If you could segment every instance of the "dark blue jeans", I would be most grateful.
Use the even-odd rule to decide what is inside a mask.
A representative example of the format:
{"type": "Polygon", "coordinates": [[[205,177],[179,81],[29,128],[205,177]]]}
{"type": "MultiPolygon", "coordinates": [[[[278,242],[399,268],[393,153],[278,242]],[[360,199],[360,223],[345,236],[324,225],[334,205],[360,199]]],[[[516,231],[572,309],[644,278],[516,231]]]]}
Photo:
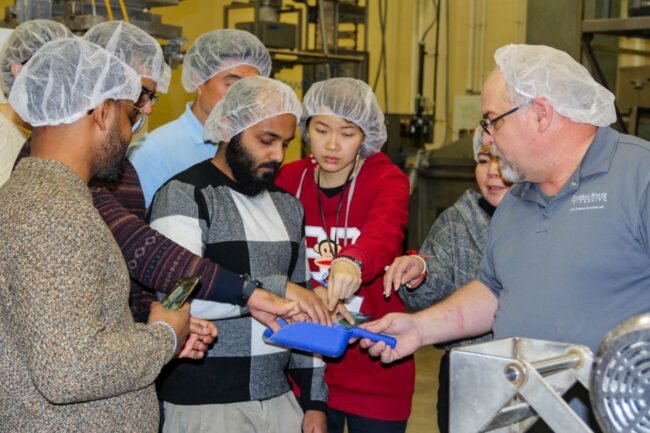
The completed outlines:
{"type": "Polygon", "coordinates": [[[448,433],[449,429],[449,411],[450,403],[449,405],[450,382],[450,352],[446,350],[440,361],[438,398],[437,403],[438,425],[440,433],[448,433]]]}
{"type": "Polygon", "coordinates": [[[328,407],[327,412],[328,433],[343,433],[346,420],[349,433],[405,433],[407,424],[407,420],[401,421],[390,421],[368,418],[351,414],[328,407]]]}

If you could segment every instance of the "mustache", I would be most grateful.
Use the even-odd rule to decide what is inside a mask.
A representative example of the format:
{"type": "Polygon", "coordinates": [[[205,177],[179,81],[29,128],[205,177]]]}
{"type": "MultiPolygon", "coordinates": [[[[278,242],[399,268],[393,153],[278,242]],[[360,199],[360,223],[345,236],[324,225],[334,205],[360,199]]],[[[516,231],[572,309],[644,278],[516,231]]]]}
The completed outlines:
{"type": "Polygon", "coordinates": [[[494,143],[493,143],[489,145],[489,148],[491,155],[498,157],[500,159],[504,158],[503,157],[503,155],[498,149],[494,143]]]}
{"type": "Polygon", "coordinates": [[[269,161],[260,164],[255,168],[257,169],[268,168],[274,170],[272,171],[277,171],[281,167],[281,163],[279,162],[273,161],[269,161]]]}

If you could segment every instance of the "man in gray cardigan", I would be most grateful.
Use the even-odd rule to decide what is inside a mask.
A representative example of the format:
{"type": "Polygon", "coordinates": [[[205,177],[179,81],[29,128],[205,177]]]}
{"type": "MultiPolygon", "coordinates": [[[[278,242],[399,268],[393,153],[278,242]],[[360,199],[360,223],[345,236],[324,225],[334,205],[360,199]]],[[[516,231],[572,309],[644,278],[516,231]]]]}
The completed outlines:
{"type": "MultiPolygon", "coordinates": [[[[153,383],[160,370],[183,346],[190,333],[189,308],[177,312],[167,311],[159,304],[152,305],[149,325],[133,323],[128,307],[129,276],[122,255],[110,232],[94,208],[87,184],[92,177],[111,179],[119,174],[119,164],[142,112],[132,105],[140,94],[140,78],[136,72],[107,51],[91,43],[76,39],[61,39],[47,44],[33,56],[16,80],[9,99],[16,112],[34,127],[31,156],[23,159],[8,182],[0,190],[0,381],[0,432],[80,431],[105,432],[157,432],[158,410],[153,383]]],[[[198,359],[216,335],[216,328],[203,322],[195,322],[192,327],[201,337],[194,336],[180,354],[198,359]]]]}

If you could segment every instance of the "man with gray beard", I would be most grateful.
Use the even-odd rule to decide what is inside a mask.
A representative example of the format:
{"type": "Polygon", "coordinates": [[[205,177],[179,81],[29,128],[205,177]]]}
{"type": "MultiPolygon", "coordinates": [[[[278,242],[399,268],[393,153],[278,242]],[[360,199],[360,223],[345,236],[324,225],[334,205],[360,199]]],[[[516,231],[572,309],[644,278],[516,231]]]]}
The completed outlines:
{"type": "MultiPolygon", "coordinates": [[[[469,337],[493,330],[495,338],[523,337],[582,344],[595,351],[608,331],[627,318],[650,311],[650,151],[650,143],[638,138],[621,134],[608,126],[616,120],[613,94],[593,80],[586,69],[565,53],[546,46],[508,45],[495,52],[497,67],[485,82],[482,94],[483,119],[480,124],[493,153],[501,158],[504,178],[516,183],[501,203],[491,222],[489,237],[478,280],[470,282],[444,301],[414,315],[392,314],[367,325],[367,329],[397,336],[398,342],[395,349],[365,340],[361,343],[385,362],[391,362],[411,353],[423,345],[469,337]]],[[[586,396],[579,396],[571,405],[584,420],[588,417],[586,396]]],[[[403,283],[418,276],[404,274],[403,283]]]]}

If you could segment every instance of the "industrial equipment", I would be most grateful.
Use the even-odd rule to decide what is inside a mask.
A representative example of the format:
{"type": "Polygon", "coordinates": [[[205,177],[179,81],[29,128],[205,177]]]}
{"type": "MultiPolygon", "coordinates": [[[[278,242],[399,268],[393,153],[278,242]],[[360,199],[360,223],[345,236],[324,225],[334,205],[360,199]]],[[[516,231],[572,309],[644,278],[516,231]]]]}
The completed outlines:
{"type": "Polygon", "coordinates": [[[12,28],[27,20],[42,18],[51,19],[61,22],[75,33],[81,34],[94,25],[109,20],[123,20],[139,27],[156,38],[168,40],[168,44],[162,44],[167,62],[173,66],[177,66],[182,55],[180,47],[187,41],[182,36],[182,27],[162,23],[160,15],[147,12],[150,7],[177,6],[181,0],[57,0],[15,0],[15,4],[5,9],[4,21],[0,21],[0,26],[12,28]]]}
{"type": "Polygon", "coordinates": [[[540,417],[554,432],[587,433],[593,432],[576,414],[561,396],[577,383],[590,391],[591,404],[599,424],[605,433],[650,433],[650,314],[644,314],[627,320],[611,330],[603,340],[594,358],[588,347],[574,344],[521,338],[510,338],[457,348],[451,351],[450,432],[455,433],[495,432],[500,433],[526,432],[540,417]]]}
{"type": "Polygon", "coordinates": [[[231,12],[241,10],[251,10],[253,13],[253,20],[246,22],[239,22],[235,24],[235,28],[247,31],[256,35],[267,48],[301,49],[302,45],[302,10],[294,7],[282,8],[282,0],[260,0],[246,3],[242,2],[233,2],[229,5],[224,6],[224,27],[228,28],[230,23],[230,18],[231,12]],[[282,17],[288,14],[297,14],[297,24],[281,22],[282,17]]]}
{"type": "Polygon", "coordinates": [[[633,135],[646,139],[650,139],[650,66],[619,67],[616,93],[617,97],[617,103],[622,114],[627,120],[628,132],[633,135]]]}
{"type": "Polygon", "coordinates": [[[348,76],[368,81],[367,22],[367,7],[356,0],[303,0],[294,1],[294,5],[284,5],[281,0],[250,0],[248,1],[233,1],[230,5],[224,6],[224,28],[234,27],[252,32],[268,47],[272,57],[275,72],[283,68],[292,68],[297,65],[303,65],[303,81],[302,90],[306,91],[313,82],[333,77],[348,76]],[[243,21],[240,14],[248,10],[249,19],[243,21]]]}
{"type": "Polygon", "coordinates": [[[610,331],[601,344],[596,355],[591,380],[591,400],[598,422],[606,433],[646,433],[650,432],[650,314],[644,314],[627,320],[610,331]]]}
{"type": "Polygon", "coordinates": [[[591,433],[590,429],[572,410],[561,396],[577,382],[588,388],[592,361],[591,351],[586,346],[522,338],[508,338],[454,349],[451,353],[450,429],[451,433],[472,433],[493,431],[500,433],[526,432],[540,416],[553,431],[569,433],[591,433]]]}
{"type": "Polygon", "coordinates": [[[628,5],[628,16],[639,16],[650,15],[650,0],[629,0],[628,5]]]}
{"type": "MultiPolygon", "coordinates": [[[[407,231],[407,247],[418,249],[427,235],[432,224],[441,213],[450,206],[468,189],[478,190],[475,177],[475,169],[476,163],[473,158],[472,135],[469,131],[459,139],[440,148],[427,152],[422,149],[413,153],[414,147],[406,148],[408,153],[416,156],[411,161],[407,161],[406,168],[409,172],[412,193],[409,208],[409,223],[407,231]]],[[[391,139],[393,118],[389,116],[388,121],[389,143],[391,152],[395,147],[391,139]]],[[[402,143],[416,143],[412,137],[402,143]]],[[[408,119],[403,120],[408,126],[408,119]]]]}

